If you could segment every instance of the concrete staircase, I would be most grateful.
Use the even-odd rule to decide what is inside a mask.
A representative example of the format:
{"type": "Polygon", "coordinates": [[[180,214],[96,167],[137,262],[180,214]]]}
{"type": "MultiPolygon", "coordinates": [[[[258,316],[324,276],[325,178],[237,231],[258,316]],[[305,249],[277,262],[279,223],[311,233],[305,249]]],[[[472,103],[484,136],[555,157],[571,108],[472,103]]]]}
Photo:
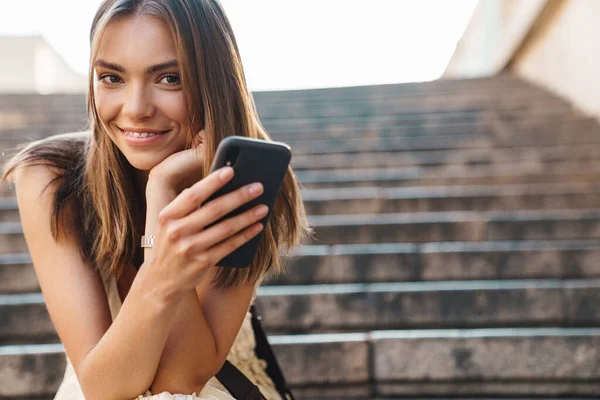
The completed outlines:
{"type": "MultiPolygon", "coordinates": [[[[254,93],[262,121],[274,139],[288,142],[294,151],[293,164],[302,183],[305,202],[317,240],[297,250],[288,264],[289,274],[262,286],[256,301],[284,372],[298,398],[490,398],[597,397],[600,392],[600,217],[600,126],[596,120],[576,113],[568,103],[528,83],[506,76],[487,79],[303,91],[254,93]]],[[[0,398],[51,398],[64,373],[64,353],[49,318],[27,252],[11,187],[1,191],[0,209],[0,398]]],[[[6,149],[28,139],[82,128],[85,120],[84,98],[76,96],[0,96],[0,148],[6,149]]]]}

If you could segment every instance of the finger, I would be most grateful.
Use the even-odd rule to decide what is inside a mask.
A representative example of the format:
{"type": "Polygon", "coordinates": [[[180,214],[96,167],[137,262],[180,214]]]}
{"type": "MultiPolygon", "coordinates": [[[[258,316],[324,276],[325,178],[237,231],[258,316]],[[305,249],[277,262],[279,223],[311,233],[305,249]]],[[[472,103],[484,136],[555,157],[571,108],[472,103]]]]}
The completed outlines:
{"type": "Polygon", "coordinates": [[[198,177],[194,182],[199,180],[202,175],[202,173],[204,166],[204,154],[201,147],[195,147],[184,150],[174,153],[168,157],[168,160],[164,160],[169,164],[169,169],[171,172],[172,179],[175,181],[180,181],[186,179],[191,175],[198,177]]]}
{"type": "Polygon", "coordinates": [[[213,200],[174,222],[171,228],[176,231],[177,236],[183,236],[195,234],[238,208],[242,205],[259,196],[264,190],[262,184],[258,183],[247,185],[232,192],[221,196],[213,200]]]}
{"type": "Polygon", "coordinates": [[[256,236],[263,230],[263,224],[257,223],[239,233],[227,240],[211,248],[209,257],[210,261],[210,265],[214,265],[226,256],[230,254],[237,249],[254,238],[256,236]]]}
{"type": "Polygon", "coordinates": [[[204,179],[200,180],[189,188],[184,189],[180,194],[159,213],[159,221],[163,222],[167,220],[183,218],[194,211],[215,192],[226,184],[232,178],[234,173],[233,168],[227,166],[217,170],[210,174],[204,179]]]}
{"type": "MultiPolygon", "coordinates": [[[[188,180],[191,176],[196,178],[190,182],[188,186],[201,179],[204,166],[204,147],[200,145],[194,147],[176,152],[170,155],[164,160],[160,164],[158,168],[161,171],[156,173],[167,175],[168,179],[174,182],[179,182],[183,180],[188,180]]],[[[194,143],[201,143],[201,140],[195,139],[194,143]]],[[[196,136],[201,138],[204,136],[196,136]]]]}
{"type": "Polygon", "coordinates": [[[190,215],[191,223],[189,224],[193,233],[210,225],[246,203],[254,199],[262,194],[264,190],[263,185],[256,181],[255,183],[244,186],[230,193],[225,194],[217,198],[212,200],[190,215]]]}
{"type": "Polygon", "coordinates": [[[193,138],[192,143],[192,147],[197,147],[203,145],[205,134],[204,130],[202,130],[193,138]]]}
{"type": "Polygon", "coordinates": [[[203,231],[197,235],[194,240],[195,244],[193,245],[201,251],[209,248],[231,237],[246,228],[259,221],[267,215],[268,211],[268,207],[265,205],[259,205],[249,210],[234,217],[229,218],[203,231]]]}

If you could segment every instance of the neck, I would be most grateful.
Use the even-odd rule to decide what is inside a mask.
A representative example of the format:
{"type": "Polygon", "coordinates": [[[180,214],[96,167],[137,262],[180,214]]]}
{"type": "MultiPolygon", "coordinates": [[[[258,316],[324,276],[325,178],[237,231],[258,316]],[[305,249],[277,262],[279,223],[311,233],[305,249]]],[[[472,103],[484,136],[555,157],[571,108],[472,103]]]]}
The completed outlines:
{"type": "Polygon", "coordinates": [[[134,177],[134,184],[136,187],[136,194],[138,199],[136,200],[134,205],[137,209],[137,217],[135,221],[135,229],[140,235],[144,234],[146,215],[147,204],[145,195],[146,193],[146,188],[148,179],[149,171],[140,170],[136,170],[134,177]]]}
{"type": "Polygon", "coordinates": [[[146,189],[147,184],[149,175],[149,171],[143,170],[136,170],[136,175],[135,173],[134,179],[136,186],[136,188],[140,194],[144,194],[146,189]]]}

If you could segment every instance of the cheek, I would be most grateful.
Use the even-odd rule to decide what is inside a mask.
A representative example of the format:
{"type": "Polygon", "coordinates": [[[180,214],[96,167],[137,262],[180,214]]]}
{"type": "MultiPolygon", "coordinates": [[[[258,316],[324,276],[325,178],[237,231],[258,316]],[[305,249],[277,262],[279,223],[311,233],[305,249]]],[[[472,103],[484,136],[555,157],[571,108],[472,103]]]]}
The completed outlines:
{"type": "Polygon", "coordinates": [[[116,91],[111,92],[103,90],[95,90],[95,103],[100,119],[106,124],[107,124],[116,118],[118,114],[121,102],[120,97],[116,91]]]}
{"type": "Polygon", "coordinates": [[[154,93],[153,98],[156,106],[165,117],[182,128],[187,128],[188,124],[188,114],[183,91],[164,91],[158,90],[154,93]]]}

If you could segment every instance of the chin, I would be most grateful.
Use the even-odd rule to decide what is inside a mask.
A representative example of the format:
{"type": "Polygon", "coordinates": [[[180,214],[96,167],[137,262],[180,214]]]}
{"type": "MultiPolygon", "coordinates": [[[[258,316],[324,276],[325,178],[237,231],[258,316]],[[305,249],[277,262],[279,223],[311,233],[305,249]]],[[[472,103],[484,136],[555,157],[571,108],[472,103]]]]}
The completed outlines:
{"type": "Polygon", "coordinates": [[[135,156],[133,157],[126,157],[128,161],[135,169],[143,171],[149,171],[157,165],[164,160],[164,158],[152,157],[145,157],[135,156]]]}

